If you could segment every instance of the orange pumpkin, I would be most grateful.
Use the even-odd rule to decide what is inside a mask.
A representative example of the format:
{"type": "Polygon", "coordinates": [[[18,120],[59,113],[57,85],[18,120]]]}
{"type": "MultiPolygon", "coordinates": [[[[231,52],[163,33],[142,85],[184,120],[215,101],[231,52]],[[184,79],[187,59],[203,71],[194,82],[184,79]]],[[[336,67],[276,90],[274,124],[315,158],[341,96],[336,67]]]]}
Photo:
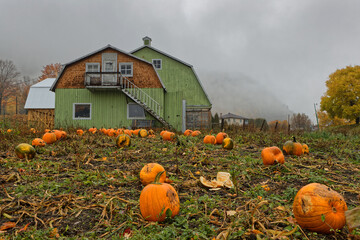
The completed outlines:
{"type": "Polygon", "coordinates": [[[62,131],[58,130],[54,130],[52,131],[56,136],[57,140],[61,139],[62,137],[62,131]]]}
{"type": "Polygon", "coordinates": [[[219,132],[216,136],[216,144],[222,144],[224,139],[228,137],[228,136],[227,134],[223,132],[219,132]]]}
{"type": "Polygon", "coordinates": [[[134,135],[138,136],[141,129],[135,129],[134,131],[133,129],[133,133],[132,131],[133,135],[134,135]]]}
{"type": "Polygon", "coordinates": [[[37,146],[42,147],[46,145],[45,141],[43,139],[39,138],[35,138],[34,140],[33,138],[32,145],[33,146],[37,146]]]}
{"type": "Polygon", "coordinates": [[[298,141],[297,143],[295,137],[293,137],[293,141],[290,140],[285,142],[285,144],[283,146],[283,150],[286,154],[290,155],[294,155],[299,156],[303,154],[303,150],[302,146],[298,141]]]}
{"type": "Polygon", "coordinates": [[[116,139],[116,145],[119,147],[129,147],[131,144],[131,140],[129,135],[125,134],[119,134],[116,139]]]}
{"type": "Polygon", "coordinates": [[[77,135],[82,136],[84,133],[85,132],[81,129],[79,129],[76,131],[77,135]]]}
{"type": "Polygon", "coordinates": [[[195,132],[194,130],[191,134],[191,136],[195,137],[196,136],[200,135],[202,133],[200,131],[196,130],[195,132]]]}
{"type": "Polygon", "coordinates": [[[216,139],[215,136],[211,135],[206,135],[203,140],[204,143],[207,144],[214,144],[216,143],[216,139]]]}
{"type": "Polygon", "coordinates": [[[175,136],[175,133],[167,131],[165,133],[164,132],[162,136],[163,140],[171,141],[174,140],[175,136]]]}
{"type": "Polygon", "coordinates": [[[126,134],[130,136],[131,138],[132,134],[132,131],[128,129],[126,129],[122,132],[124,132],[124,134],[126,134]]]}
{"type": "Polygon", "coordinates": [[[165,183],[161,183],[158,181],[163,172],[160,172],[156,177],[155,182],[147,185],[141,192],[139,201],[141,214],[146,220],[151,221],[158,221],[160,222],[165,220],[165,218],[168,214],[172,217],[176,216],[179,212],[180,208],[180,201],[177,193],[175,189],[169,184],[165,183]]]}
{"type": "Polygon", "coordinates": [[[65,131],[61,130],[60,129],[61,135],[61,139],[66,139],[67,137],[67,133],[65,131]]]}
{"type": "Polygon", "coordinates": [[[55,134],[51,132],[48,132],[44,134],[42,138],[45,142],[47,144],[51,144],[57,141],[57,138],[55,134]]]}
{"type": "Polygon", "coordinates": [[[30,128],[30,132],[32,133],[36,133],[36,129],[34,128],[30,128]]]}
{"type": "Polygon", "coordinates": [[[116,130],[116,134],[117,136],[124,133],[124,129],[120,129],[122,128],[116,130]]]}
{"type": "Polygon", "coordinates": [[[149,135],[155,135],[155,134],[154,130],[150,129],[148,132],[149,135]]]}
{"type": "Polygon", "coordinates": [[[93,127],[88,130],[88,131],[92,133],[92,134],[96,133],[97,129],[94,127],[93,127]]]}
{"type": "Polygon", "coordinates": [[[193,131],[189,129],[187,129],[186,131],[185,129],[184,135],[187,136],[191,135],[193,131]]]}
{"type": "Polygon", "coordinates": [[[297,222],[301,227],[315,232],[327,234],[331,233],[331,229],[335,230],[342,229],[345,224],[345,211],[347,210],[347,206],[345,200],[339,193],[322,184],[316,183],[312,183],[305,186],[299,190],[294,199],[293,208],[293,212],[297,222]]]}
{"type": "Polygon", "coordinates": [[[164,130],[160,132],[160,136],[164,136],[162,135],[168,131],[164,130]]]}
{"type": "Polygon", "coordinates": [[[112,128],[110,129],[108,129],[107,134],[108,136],[112,137],[116,135],[116,131],[112,128]]]}
{"type": "MultiPolygon", "coordinates": [[[[153,182],[154,182],[156,175],[160,172],[165,171],[165,169],[160,164],[156,163],[148,163],[141,169],[140,174],[140,179],[141,183],[145,186],[153,182]]],[[[163,173],[165,174],[162,174],[159,180],[161,183],[165,182],[166,176],[166,172],[163,173]]]]}
{"type": "Polygon", "coordinates": [[[145,129],[140,129],[139,133],[138,131],[138,136],[141,136],[139,137],[144,138],[148,136],[149,135],[147,130],[145,129]]]}
{"type": "Polygon", "coordinates": [[[263,149],[261,153],[261,155],[263,162],[264,165],[272,165],[277,163],[284,164],[285,160],[283,153],[278,147],[274,146],[272,147],[268,147],[263,149]]]}
{"type": "Polygon", "coordinates": [[[309,154],[309,148],[307,144],[302,144],[303,154],[309,154]]]}

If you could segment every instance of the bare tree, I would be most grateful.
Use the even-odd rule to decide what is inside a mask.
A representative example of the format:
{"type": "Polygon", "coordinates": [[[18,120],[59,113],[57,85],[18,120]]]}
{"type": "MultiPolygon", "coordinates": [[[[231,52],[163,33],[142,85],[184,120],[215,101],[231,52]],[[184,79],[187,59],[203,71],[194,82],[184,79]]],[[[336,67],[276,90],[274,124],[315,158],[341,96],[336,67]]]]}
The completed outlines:
{"type": "Polygon", "coordinates": [[[26,112],[24,108],[25,103],[29,92],[30,87],[37,82],[37,80],[28,76],[24,76],[18,83],[16,86],[16,96],[18,96],[18,102],[17,100],[18,106],[18,113],[22,114],[26,112]]]}
{"type": "Polygon", "coordinates": [[[1,114],[2,107],[2,103],[6,95],[7,90],[10,96],[9,90],[14,88],[12,87],[17,83],[17,79],[20,75],[12,61],[8,60],[0,60],[0,112],[1,114]]]}
{"type": "Polygon", "coordinates": [[[303,114],[297,113],[299,114],[293,114],[293,115],[290,120],[292,129],[297,130],[310,130],[312,123],[310,119],[306,114],[302,113],[303,114]]]}

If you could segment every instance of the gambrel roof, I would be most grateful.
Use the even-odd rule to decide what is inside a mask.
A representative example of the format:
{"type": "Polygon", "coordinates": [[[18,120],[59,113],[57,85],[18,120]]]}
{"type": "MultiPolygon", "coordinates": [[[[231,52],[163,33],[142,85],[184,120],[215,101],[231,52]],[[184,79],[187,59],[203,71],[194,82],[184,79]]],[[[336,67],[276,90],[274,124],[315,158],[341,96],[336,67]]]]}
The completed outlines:
{"type": "Polygon", "coordinates": [[[27,109],[55,109],[55,93],[51,91],[50,90],[51,85],[52,86],[55,81],[56,78],[48,78],[31,86],[28,94],[24,108],[27,109]]]}
{"type": "Polygon", "coordinates": [[[164,90],[166,91],[166,89],[160,77],[154,67],[152,63],[149,62],[130,53],[124,51],[113,46],[109,44],[108,45],[104,47],[92,52],[74,60],[67,63],[63,65],[62,69],[60,73],[54,82],[50,89],[51,91],[55,91],[55,88],[59,78],[61,77],[65,70],[67,66],[82,60],[86,58],[96,54],[107,49],[112,49],[121,53],[129,56],[136,59],[151,65],[153,67],[156,74],[164,90]]]}
{"type": "Polygon", "coordinates": [[[190,67],[194,74],[196,78],[199,83],[200,86],[205,94],[205,95],[208,99],[210,103],[211,104],[212,104],[210,99],[207,94],[198,76],[192,65],[181,60],[175,57],[160,50],[148,45],[144,45],[130,52],[132,54],[139,51],[144,48],[148,48],[161,54],[172,59],[189,67],[190,67]]]}

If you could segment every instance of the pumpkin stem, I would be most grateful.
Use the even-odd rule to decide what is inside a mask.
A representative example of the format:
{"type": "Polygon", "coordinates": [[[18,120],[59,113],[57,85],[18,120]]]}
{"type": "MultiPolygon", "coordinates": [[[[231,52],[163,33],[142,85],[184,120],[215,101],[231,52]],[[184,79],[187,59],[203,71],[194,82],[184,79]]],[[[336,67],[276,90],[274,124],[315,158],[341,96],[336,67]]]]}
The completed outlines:
{"type": "Polygon", "coordinates": [[[154,182],[152,183],[154,184],[162,184],[159,182],[161,175],[166,171],[162,171],[160,172],[156,175],[154,182]]]}
{"type": "Polygon", "coordinates": [[[295,136],[292,136],[293,140],[293,142],[296,142],[296,140],[295,136]]]}

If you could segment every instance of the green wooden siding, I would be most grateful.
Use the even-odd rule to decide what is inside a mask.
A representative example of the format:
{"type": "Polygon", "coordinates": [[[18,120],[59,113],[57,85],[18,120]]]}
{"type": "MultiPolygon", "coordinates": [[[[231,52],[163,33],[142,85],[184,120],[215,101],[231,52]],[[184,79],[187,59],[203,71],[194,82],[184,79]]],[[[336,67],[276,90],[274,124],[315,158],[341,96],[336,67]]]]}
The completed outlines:
{"type": "Polygon", "coordinates": [[[183,92],[167,92],[165,95],[165,102],[171,103],[171,106],[167,107],[165,107],[165,112],[164,119],[173,126],[176,130],[180,131],[182,126],[182,106],[183,92]]]}
{"type": "MultiPolygon", "coordinates": [[[[111,127],[129,127],[132,123],[132,119],[127,119],[127,103],[131,102],[133,101],[122,92],[117,90],[97,91],[92,92],[87,89],[56,89],[55,112],[55,128],[64,127],[80,127],[84,128],[97,127],[97,128],[104,127],[108,128],[111,127]],[[73,120],[73,103],[92,103],[91,116],[91,120],[73,120]]],[[[141,89],[149,94],[162,105],[164,105],[164,93],[163,89],[158,89],[153,88],[149,89],[141,89]]],[[[149,113],[145,112],[146,119],[151,120],[155,120],[149,113]]]]}

